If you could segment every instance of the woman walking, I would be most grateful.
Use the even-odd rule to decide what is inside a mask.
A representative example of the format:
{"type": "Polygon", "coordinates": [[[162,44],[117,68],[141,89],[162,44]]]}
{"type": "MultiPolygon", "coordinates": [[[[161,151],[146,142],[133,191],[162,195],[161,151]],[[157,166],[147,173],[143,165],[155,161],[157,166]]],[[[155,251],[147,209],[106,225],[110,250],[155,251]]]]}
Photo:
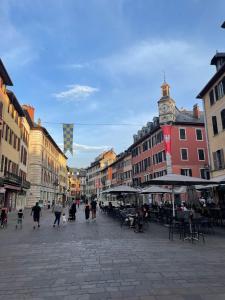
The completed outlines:
{"type": "Polygon", "coordinates": [[[90,212],[90,207],[88,203],[88,199],[85,204],[85,218],[87,222],[89,220],[90,212]]]}

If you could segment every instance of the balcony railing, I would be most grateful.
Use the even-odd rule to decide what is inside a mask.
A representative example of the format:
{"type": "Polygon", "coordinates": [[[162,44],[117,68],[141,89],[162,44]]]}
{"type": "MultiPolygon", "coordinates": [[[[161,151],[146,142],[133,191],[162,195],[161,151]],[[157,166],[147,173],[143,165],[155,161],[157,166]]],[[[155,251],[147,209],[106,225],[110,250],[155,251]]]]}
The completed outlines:
{"type": "Polygon", "coordinates": [[[13,173],[11,173],[7,171],[6,171],[4,175],[5,175],[4,178],[4,182],[7,182],[12,184],[12,183],[17,185],[20,186],[25,189],[30,189],[30,182],[22,179],[21,177],[13,173]]]}
{"type": "Polygon", "coordinates": [[[22,183],[22,178],[15,174],[11,173],[7,171],[6,171],[4,175],[5,175],[4,177],[4,181],[9,181],[11,183],[18,184],[16,185],[21,185],[22,183]]]}

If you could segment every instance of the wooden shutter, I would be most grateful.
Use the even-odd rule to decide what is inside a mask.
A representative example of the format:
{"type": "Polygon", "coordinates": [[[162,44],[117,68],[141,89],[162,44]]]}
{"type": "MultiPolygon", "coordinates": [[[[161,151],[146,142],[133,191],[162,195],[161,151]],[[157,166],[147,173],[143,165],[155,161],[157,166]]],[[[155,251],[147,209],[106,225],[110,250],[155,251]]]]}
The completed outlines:
{"type": "Polygon", "coordinates": [[[225,166],[224,157],[224,153],[223,149],[220,150],[221,164],[222,168],[224,168],[225,166]]]}
{"type": "Polygon", "coordinates": [[[223,94],[225,94],[225,75],[222,80],[223,90],[223,94]]]}
{"type": "Polygon", "coordinates": [[[218,165],[217,154],[216,152],[211,153],[213,154],[214,168],[216,171],[218,169],[218,165]]]}
{"type": "Polygon", "coordinates": [[[212,89],[209,94],[210,102],[211,105],[213,105],[215,101],[214,96],[214,90],[212,89]]]}
{"type": "Polygon", "coordinates": [[[218,86],[215,86],[215,90],[216,102],[219,98],[218,91],[218,86]]]}

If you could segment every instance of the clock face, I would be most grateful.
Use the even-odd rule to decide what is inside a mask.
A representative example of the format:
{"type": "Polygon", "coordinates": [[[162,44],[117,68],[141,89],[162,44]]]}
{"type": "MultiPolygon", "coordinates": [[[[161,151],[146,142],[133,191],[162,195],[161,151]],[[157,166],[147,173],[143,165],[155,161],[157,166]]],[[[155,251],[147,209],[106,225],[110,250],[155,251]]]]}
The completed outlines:
{"type": "Polygon", "coordinates": [[[167,113],[169,109],[169,108],[168,104],[164,103],[160,105],[160,113],[167,113]]]}

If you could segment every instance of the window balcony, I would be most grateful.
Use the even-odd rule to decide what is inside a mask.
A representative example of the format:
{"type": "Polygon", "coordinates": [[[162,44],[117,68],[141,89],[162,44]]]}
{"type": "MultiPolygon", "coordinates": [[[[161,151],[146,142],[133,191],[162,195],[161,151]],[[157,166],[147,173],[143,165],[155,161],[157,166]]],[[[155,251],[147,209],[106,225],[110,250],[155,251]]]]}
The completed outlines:
{"type": "Polygon", "coordinates": [[[4,183],[6,183],[20,185],[22,184],[22,178],[17,175],[13,173],[11,173],[7,171],[6,171],[4,175],[4,183]]]}

